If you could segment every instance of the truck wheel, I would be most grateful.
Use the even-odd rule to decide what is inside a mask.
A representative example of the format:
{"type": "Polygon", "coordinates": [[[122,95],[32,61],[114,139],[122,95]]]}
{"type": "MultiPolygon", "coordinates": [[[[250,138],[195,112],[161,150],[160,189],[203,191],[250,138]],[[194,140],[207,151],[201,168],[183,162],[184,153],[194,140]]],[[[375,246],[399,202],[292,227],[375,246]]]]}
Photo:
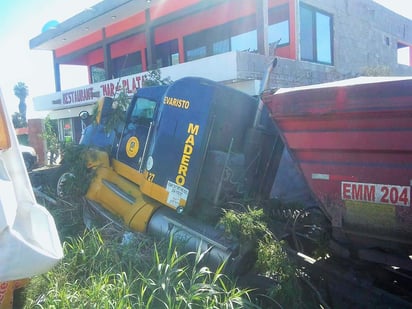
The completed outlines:
{"type": "Polygon", "coordinates": [[[68,192],[67,187],[70,183],[74,183],[73,182],[72,180],[75,178],[75,175],[69,172],[65,172],[58,178],[56,188],[56,193],[58,197],[62,199],[65,199],[70,196],[66,193],[68,192]]]}

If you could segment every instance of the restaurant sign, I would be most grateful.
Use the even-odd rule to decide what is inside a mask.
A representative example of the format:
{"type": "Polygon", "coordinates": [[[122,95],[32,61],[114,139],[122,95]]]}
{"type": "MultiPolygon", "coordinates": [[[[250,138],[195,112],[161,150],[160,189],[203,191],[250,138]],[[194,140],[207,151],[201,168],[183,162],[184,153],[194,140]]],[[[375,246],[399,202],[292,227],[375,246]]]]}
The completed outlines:
{"type": "Polygon", "coordinates": [[[130,97],[137,89],[142,87],[145,73],[139,73],[101,82],[66,90],[52,94],[34,98],[34,109],[37,111],[56,110],[85,105],[89,105],[95,103],[99,97],[105,96],[114,97],[124,90],[130,97]]]}

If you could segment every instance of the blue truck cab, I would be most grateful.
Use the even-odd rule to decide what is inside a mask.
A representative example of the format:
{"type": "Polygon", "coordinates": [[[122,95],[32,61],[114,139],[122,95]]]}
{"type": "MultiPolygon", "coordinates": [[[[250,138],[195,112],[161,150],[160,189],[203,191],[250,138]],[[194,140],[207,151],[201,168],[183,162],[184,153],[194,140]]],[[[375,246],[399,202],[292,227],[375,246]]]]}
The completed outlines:
{"type": "Polygon", "coordinates": [[[127,111],[123,127],[114,132],[105,132],[104,125],[112,110],[113,99],[105,97],[99,116],[99,125],[91,129],[86,128],[82,143],[103,147],[111,146],[110,153],[111,165],[118,174],[139,186],[139,190],[145,195],[179,212],[208,204],[203,210],[210,209],[225,199],[225,195],[247,195],[258,185],[253,180],[257,162],[262,159],[263,152],[255,148],[259,138],[273,136],[272,122],[260,123],[259,136],[250,133],[252,128],[257,107],[258,99],[239,91],[206,79],[194,77],[189,77],[178,80],[171,85],[139,88],[132,98],[127,111]]]}
{"type": "Polygon", "coordinates": [[[256,112],[258,108],[258,98],[206,79],[195,77],[187,77],[165,86],[157,86],[138,89],[132,98],[125,114],[125,122],[109,131],[108,126],[116,100],[104,97],[99,100],[96,122],[86,129],[82,142],[94,152],[94,163],[87,166],[95,168],[95,175],[84,198],[89,206],[121,222],[131,230],[161,236],[176,234],[181,239],[187,239],[189,250],[196,250],[200,246],[210,251],[211,260],[217,265],[224,260],[239,261],[239,252],[233,244],[233,239],[228,240],[209,223],[222,214],[222,204],[235,198],[267,193],[271,188],[283,145],[276,136],[273,123],[265,112],[256,123],[256,112]]]}

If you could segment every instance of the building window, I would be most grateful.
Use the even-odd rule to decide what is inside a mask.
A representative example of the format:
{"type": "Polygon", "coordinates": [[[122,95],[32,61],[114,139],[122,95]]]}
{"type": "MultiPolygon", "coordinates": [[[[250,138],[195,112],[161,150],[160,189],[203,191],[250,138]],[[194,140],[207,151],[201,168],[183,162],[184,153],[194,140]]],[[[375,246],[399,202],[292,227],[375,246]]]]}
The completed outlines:
{"type": "Polygon", "coordinates": [[[119,57],[118,57],[112,60],[112,71],[115,78],[134,74],[142,72],[142,63],[141,52],[139,51],[137,52],[132,53],[119,57]]]}
{"type": "Polygon", "coordinates": [[[187,50],[186,55],[186,61],[190,61],[206,57],[207,56],[206,47],[207,46],[203,46],[199,47],[187,50]]]}
{"type": "Polygon", "coordinates": [[[255,16],[253,15],[230,22],[192,34],[184,37],[185,57],[185,61],[190,61],[205,57],[219,54],[231,51],[244,51],[257,52],[257,36],[255,16]]]}
{"type": "Polygon", "coordinates": [[[411,46],[400,43],[397,43],[397,63],[400,64],[404,65],[411,66],[410,60],[411,58],[410,51],[411,53],[411,46]]]}
{"type": "Polygon", "coordinates": [[[286,3],[286,5],[277,6],[269,9],[268,14],[268,38],[269,46],[279,41],[278,46],[286,46],[290,44],[289,18],[289,7],[286,3]]]}
{"type": "MultiPolygon", "coordinates": [[[[256,15],[251,15],[227,23],[192,34],[188,35],[184,37],[185,57],[185,61],[190,61],[231,51],[244,51],[256,53],[258,49],[257,44],[256,15]]],[[[279,41],[279,46],[285,46],[290,44],[289,17],[289,5],[285,5],[277,6],[269,9],[268,14],[268,37],[269,45],[279,41]]]]}
{"type": "Polygon", "coordinates": [[[253,30],[248,32],[233,36],[230,39],[231,47],[231,51],[242,51],[257,52],[257,31],[253,30]]]}
{"type": "Polygon", "coordinates": [[[165,67],[177,64],[179,63],[178,41],[176,38],[175,40],[173,40],[156,45],[155,49],[156,51],[156,63],[158,68],[165,67]]]}
{"type": "Polygon", "coordinates": [[[185,60],[190,61],[225,52],[229,51],[229,45],[227,41],[228,37],[228,28],[222,26],[218,26],[189,35],[184,37],[185,55],[185,60]]]}
{"type": "Polygon", "coordinates": [[[103,62],[98,64],[90,66],[90,71],[92,83],[96,83],[101,82],[106,80],[106,75],[103,62]]]}
{"type": "Polygon", "coordinates": [[[289,45],[290,41],[289,36],[289,20],[288,20],[277,23],[268,26],[268,40],[269,44],[272,44],[278,41],[279,41],[278,46],[284,46],[289,45]]]}
{"type": "Polygon", "coordinates": [[[74,139],[72,127],[72,119],[70,118],[66,118],[64,119],[60,119],[58,120],[59,132],[59,139],[64,142],[69,143],[73,142],[74,139]]]}
{"type": "Polygon", "coordinates": [[[213,43],[212,50],[212,52],[214,55],[227,52],[230,51],[230,43],[229,39],[223,39],[225,40],[218,41],[213,43]]]}
{"type": "Polygon", "coordinates": [[[300,6],[300,40],[301,60],[303,60],[327,64],[332,64],[333,53],[332,52],[332,17],[325,13],[319,11],[312,7],[302,4],[300,6]]]}

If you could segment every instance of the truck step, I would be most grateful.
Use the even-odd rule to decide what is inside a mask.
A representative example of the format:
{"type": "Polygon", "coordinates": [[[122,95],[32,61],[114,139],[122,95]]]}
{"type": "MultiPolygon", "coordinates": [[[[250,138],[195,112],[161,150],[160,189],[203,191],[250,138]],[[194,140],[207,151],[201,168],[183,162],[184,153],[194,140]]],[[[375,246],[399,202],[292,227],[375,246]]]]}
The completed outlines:
{"type": "Polygon", "coordinates": [[[130,204],[134,204],[136,200],[133,196],[125,192],[117,185],[116,184],[105,179],[103,179],[102,182],[104,185],[117,195],[130,204]]]}

